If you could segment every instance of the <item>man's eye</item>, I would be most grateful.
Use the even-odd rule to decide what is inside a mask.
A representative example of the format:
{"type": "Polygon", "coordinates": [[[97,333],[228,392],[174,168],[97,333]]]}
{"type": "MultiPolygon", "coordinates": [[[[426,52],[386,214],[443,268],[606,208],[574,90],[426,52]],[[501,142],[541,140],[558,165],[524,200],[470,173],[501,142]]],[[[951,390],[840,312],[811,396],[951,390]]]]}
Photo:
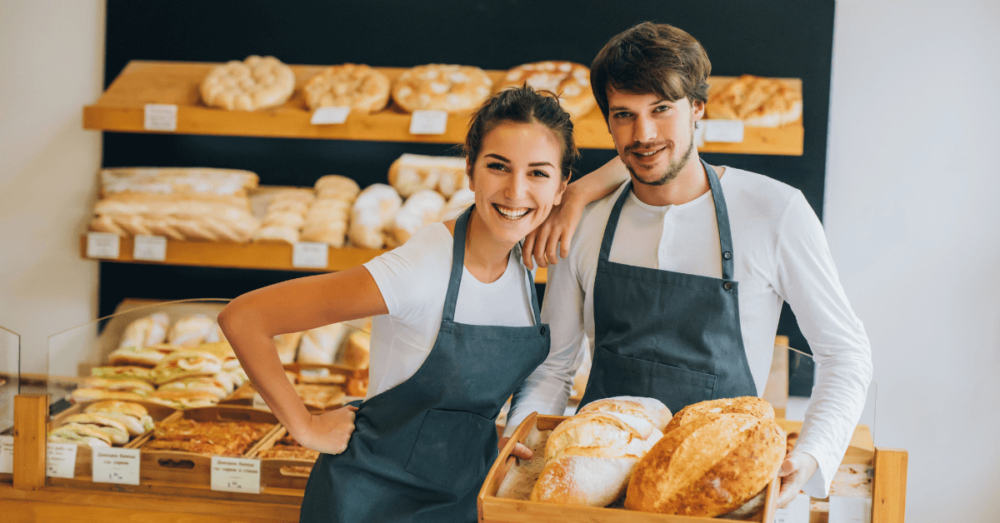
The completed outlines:
{"type": "Polygon", "coordinates": [[[632,115],[630,114],[632,113],[624,112],[619,112],[614,114],[615,118],[620,118],[618,119],[626,118],[632,115]]]}
{"type": "Polygon", "coordinates": [[[663,112],[667,111],[671,108],[670,107],[666,105],[659,105],[661,106],[657,106],[654,110],[654,112],[663,112]]]}

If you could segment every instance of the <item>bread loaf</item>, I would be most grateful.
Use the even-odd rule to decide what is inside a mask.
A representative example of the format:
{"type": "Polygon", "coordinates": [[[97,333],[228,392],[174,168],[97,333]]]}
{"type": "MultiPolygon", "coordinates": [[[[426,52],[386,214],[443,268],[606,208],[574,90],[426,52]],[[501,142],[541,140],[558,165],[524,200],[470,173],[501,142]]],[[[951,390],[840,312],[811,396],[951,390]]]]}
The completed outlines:
{"type": "Polygon", "coordinates": [[[628,422],[647,434],[651,432],[643,426],[648,423],[651,427],[655,427],[658,431],[663,432],[671,418],[670,410],[661,402],[653,398],[625,396],[603,399],[589,403],[581,408],[578,414],[583,414],[589,412],[602,412],[615,414],[621,417],[627,417],[628,422]]]}
{"type": "Polygon", "coordinates": [[[785,453],[785,434],[774,421],[745,414],[709,414],[697,417],[664,435],[639,463],[629,483],[625,509],[689,516],[713,517],[733,511],[761,492],[777,473],[785,453]]]}
{"type": "Polygon", "coordinates": [[[119,348],[132,347],[139,349],[149,345],[161,344],[166,338],[167,330],[169,323],[169,317],[164,313],[156,313],[149,316],[144,317],[134,321],[127,325],[118,346],[119,348]]]}
{"type": "Polygon", "coordinates": [[[430,224],[436,222],[445,204],[445,199],[438,192],[430,190],[421,190],[410,196],[396,215],[393,223],[386,231],[386,243],[389,248],[394,248],[406,243],[417,231],[430,224]]]}
{"type": "Polygon", "coordinates": [[[317,180],[314,186],[318,198],[323,199],[340,199],[352,203],[357,197],[360,192],[360,187],[354,180],[348,177],[339,175],[326,175],[317,180]]]}
{"type": "Polygon", "coordinates": [[[299,346],[297,361],[301,363],[332,364],[335,359],[337,351],[348,332],[348,327],[341,323],[337,323],[305,331],[299,346]]]}
{"type": "Polygon", "coordinates": [[[443,222],[455,219],[463,213],[468,208],[475,203],[475,193],[466,187],[455,192],[442,210],[438,220],[443,222]]]}
{"type": "Polygon", "coordinates": [[[302,231],[302,237],[303,241],[326,243],[331,246],[339,248],[344,246],[347,234],[349,218],[352,206],[360,191],[356,182],[346,177],[335,175],[329,175],[321,178],[316,183],[318,198],[307,215],[302,231]]]}
{"type": "Polygon", "coordinates": [[[297,350],[303,333],[301,332],[282,334],[274,337],[274,339],[279,358],[282,364],[289,364],[294,363],[297,350]]]}
{"type": "Polygon", "coordinates": [[[370,340],[370,334],[362,331],[357,331],[350,334],[340,354],[340,361],[343,365],[358,369],[363,369],[368,368],[369,364],[370,340]]]}
{"type": "Polygon", "coordinates": [[[663,432],[667,433],[687,423],[696,418],[709,414],[746,414],[765,419],[775,419],[773,407],[766,400],[753,396],[744,396],[746,397],[728,398],[699,402],[683,408],[670,420],[663,432]]]}
{"type": "Polygon", "coordinates": [[[441,157],[410,154],[404,154],[391,164],[388,175],[389,183],[405,198],[420,190],[436,190],[446,197],[450,197],[460,189],[469,187],[466,162],[463,158],[453,157],[441,157]]]}
{"type": "Polygon", "coordinates": [[[291,68],[272,56],[261,57],[256,55],[250,55],[243,62],[234,60],[213,68],[200,85],[201,98],[206,105],[231,110],[251,111],[279,106],[289,99],[295,88],[295,76],[291,68]]]}
{"type": "Polygon", "coordinates": [[[402,200],[398,192],[388,185],[380,184],[373,184],[362,191],[357,198],[351,211],[348,236],[355,246],[374,249],[379,249],[385,246],[385,229],[391,225],[402,204],[402,200]]]}

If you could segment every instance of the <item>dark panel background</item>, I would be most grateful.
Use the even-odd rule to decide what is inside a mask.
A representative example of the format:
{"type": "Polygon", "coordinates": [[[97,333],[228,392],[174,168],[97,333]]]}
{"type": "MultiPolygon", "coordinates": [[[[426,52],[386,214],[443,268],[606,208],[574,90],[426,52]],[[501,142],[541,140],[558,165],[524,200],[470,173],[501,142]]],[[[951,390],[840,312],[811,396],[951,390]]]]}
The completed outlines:
{"type": "MultiPolygon", "coordinates": [[[[562,59],[589,64],[609,37],[645,19],[670,23],[687,30],[705,46],[713,65],[713,75],[733,76],[746,73],[768,76],[802,78],[804,91],[805,153],[800,157],[704,154],[707,161],[763,173],[802,190],[818,215],[822,216],[834,10],[834,0],[803,2],[794,0],[698,1],[637,0],[626,3],[587,1],[526,2],[521,0],[407,2],[403,0],[377,0],[361,2],[176,0],[169,2],[107,0],[105,85],[109,85],[131,59],[223,62],[252,54],[273,55],[290,64],[333,64],[351,61],[378,66],[407,67],[427,63],[460,63],[501,70],[533,60],[562,59]]],[[[389,164],[402,153],[455,154],[449,145],[291,139],[104,133],[103,166],[199,166],[249,169],[260,174],[262,184],[310,185],[320,176],[332,173],[350,175],[363,186],[385,180],[389,164]]],[[[100,313],[109,314],[123,297],[171,298],[232,297],[267,284],[303,275],[293,272],[166,267],[101,263],[100,313]]],[[[612,158],[614,151],[584,150],[577,171],[587,173],[612,158]]],[[[786,304],[778,331],[791,337],[793,347],[808,349],[786,304]]],[[[803,369],[793,357],[792,391],[805,395],[811,385],[811,367],[803,369]]]]}

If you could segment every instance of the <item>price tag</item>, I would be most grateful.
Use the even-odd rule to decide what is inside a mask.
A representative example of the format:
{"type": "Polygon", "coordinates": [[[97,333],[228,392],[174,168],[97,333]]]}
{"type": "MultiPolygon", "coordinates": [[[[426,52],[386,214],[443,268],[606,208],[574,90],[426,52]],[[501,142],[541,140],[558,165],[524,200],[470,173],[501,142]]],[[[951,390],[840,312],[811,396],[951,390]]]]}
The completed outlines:
{"type": "Polygon", "coordinates": [[[218,456],[211,456],[211,489],[215,491],[236,492],[259,494],[260,490],[260,460],[222,457],[218,456]]]}
{"type": "Polygon", "coordinates": [[[252,407],[256,409],[261,409],[266,410],[270,412],[270,408],[262,398],[259,393],[254,393],[252,407]]]}
{"type": "Polygon", "coordinates": [[[70,479],[74,478],[77,451],[79,446],[75,444],[67,444],[47,443],[46,460],[46,477],[53,477],[70,479]]]}
{"type": "Polygon", "coordinates": [[[316,125],[343,124],[346,120],[351,111],[351,107],[321,107],[313,112],[311,119],[311,124],[316,125]]]}
{"type": "Polygon", "coordinates": [[[293,255],[292,266],[298,268],[326,268],[328,265],[328,257],[329,247],[326,243],[304,242],[298,242],[293,245],[293,255]]]}
{"type": "Polygon", "coordinates": [[[829,514],[828,519],[829,523],[871,523],[872,503],[872,499],[867,497],[857,497],[831,496],[829,499],[829,514]]]}
{"type": "Polygon", "coordinates": [[[413,134],[439,135],[445,133],[447,127],[448,113],[444,111],[414,111],[412,114],[409,132],[413,134]]]}
{"type": "Polygon", "coordinates": [[[87,258],[110,259],[117,259],[119,256],[120,240],[119,236],[113,233],[88,232],[87,237],[87,258]]]}
{"type": "Polygon", "coordinates": [[[150,131],[160,131],[175,132],[177,127],[177,116],[178,106],[170,104],[146,104],[144,107],[144,129],[150,131]]]}
{"type": "Polygon", "coordinates": [[[137,260],[154,261],[164,261],[166,257],[166,253],[167,239],[162,236],[136,235],[134,239],[133,258],[137,260]]]}
{"type": "Polygon", "coordinates": [[[111,483],[133,485],[139,485],[140,481],[140,449],[106,448],[92,448],[92,481],[96,483],[111,483]]]}
{"type": "Polygon", "coordinates": [[[705,133],[704,138],[705,142],[742,143],[744,138],[744,125],[742,121],[736,120],[705,120],[705,133]]]}
{"type": "Polygon", "coordinates": [[[0,436],[0,473],[13,474],[13,452],[14,438],[10,435],[3,436],[0,436]]]}
{"type": "Polygon", "coordinates": [[[806,494],[800,493],[791,503],[784,508],[779,508],[776,510],[774,523],[810,523],[810,497],[806,494]]]}

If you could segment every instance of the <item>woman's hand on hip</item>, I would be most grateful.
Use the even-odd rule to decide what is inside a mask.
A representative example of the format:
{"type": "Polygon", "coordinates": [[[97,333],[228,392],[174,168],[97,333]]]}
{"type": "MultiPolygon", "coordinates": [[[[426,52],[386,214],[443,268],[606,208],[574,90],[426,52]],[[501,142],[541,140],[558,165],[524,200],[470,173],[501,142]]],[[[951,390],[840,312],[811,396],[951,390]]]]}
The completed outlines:
{"type": "Polygon", "coordinates": [[[303,446],[323,453],[336,455],[344,452],[355,429],[355,414],[357,407],[348,406],[339,409],[312,416],[301,437],[293,435],[303,446]]]}

